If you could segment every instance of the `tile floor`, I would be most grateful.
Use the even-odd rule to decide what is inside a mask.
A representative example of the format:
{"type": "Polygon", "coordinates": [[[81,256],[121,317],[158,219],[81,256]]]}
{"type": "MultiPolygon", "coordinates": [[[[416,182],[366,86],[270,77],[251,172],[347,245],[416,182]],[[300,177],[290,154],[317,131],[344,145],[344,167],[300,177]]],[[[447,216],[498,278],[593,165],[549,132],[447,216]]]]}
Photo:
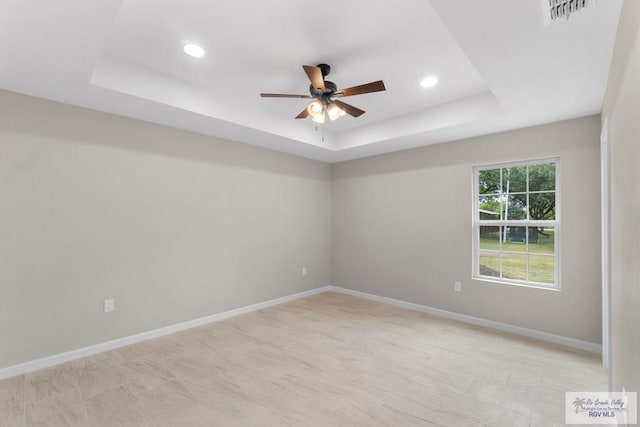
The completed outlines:
{"type": "Polygon", "coordinates": [[[595,355],[434,317],[341,294],[329,292],[274,307],[5,380],[0,382],[0,426],[378,426],[521,426],[532,427],[564,425],[564,391],[607,390],[606,378],[595,355]]]}

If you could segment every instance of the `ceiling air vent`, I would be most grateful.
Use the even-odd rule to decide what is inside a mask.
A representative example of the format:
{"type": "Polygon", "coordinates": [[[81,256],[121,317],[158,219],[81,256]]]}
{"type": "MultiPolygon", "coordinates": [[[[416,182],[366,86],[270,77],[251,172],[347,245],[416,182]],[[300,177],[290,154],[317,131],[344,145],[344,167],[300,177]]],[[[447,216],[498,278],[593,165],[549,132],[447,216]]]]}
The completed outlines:
{"type": "Polygon", "coordinates": [[[565,19],[568,19],[573,14],[580,11],[588,6],[593,0],[542,0],[542,4],[544,12],[546,25],[565,19]]]}

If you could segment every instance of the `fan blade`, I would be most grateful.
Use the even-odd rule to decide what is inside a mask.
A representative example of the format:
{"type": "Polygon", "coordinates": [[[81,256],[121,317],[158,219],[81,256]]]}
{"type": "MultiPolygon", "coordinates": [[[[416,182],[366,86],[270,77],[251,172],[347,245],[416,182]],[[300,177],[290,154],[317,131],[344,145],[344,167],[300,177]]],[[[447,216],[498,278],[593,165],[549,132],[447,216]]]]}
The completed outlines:
{"type": "Polygon", "coordinates": [[[265,93],[260,93],[261,98],[262,97],[279,98],[301,98],[308,99],[313,98],[309,95],[305,95],[289,94],[285,94],[265,93]]]}
{"type": "Polygon", "coordinates": [[[382,91],[386,90],[385,86],[382,80],[373,82],[345,89],[341,89],[335,92],[335,95],[344,97],[382,91]]]}
{"type": "Polygon", "coordinates": [[[325,93],[325,87],[321,69],[318,67],[303,65],[303,67],[306,73],[314,88],[321,93],[325,93]]]}
{"type": "Polygon", "coordinates": [[[356,107],[338,100],[334,100],[333,103],[335,104],[344,111],[348,114],[354,117],[358,117],[365,113],[365,111],[360,109],[356,107]]]}
{"type": "Polygon", "coordinates": [[[295,118],[298,119],[304,119],[309,116],[309,113],[306,107],[303,111],[298,114],[295,118]]]}

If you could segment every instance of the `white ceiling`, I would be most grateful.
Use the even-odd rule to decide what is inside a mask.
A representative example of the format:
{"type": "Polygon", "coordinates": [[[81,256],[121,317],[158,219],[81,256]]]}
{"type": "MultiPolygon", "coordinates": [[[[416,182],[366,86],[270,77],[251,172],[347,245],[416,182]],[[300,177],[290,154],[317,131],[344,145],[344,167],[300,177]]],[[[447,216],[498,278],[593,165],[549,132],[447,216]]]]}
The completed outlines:
{"type": "Polygon", "coordinates": [[[541,0],[404,0],[400,3],[381,0],[322,1],[319,10],[300,0],[242,1],[224,2],[204,0],[173,1],[163,0],[1,0],[0,5],[0,88],[266,147],[324,161],[338,161],[598,113],[601,108],[622,0],[592,1],[590,7],[560,22],[545,26],[541,0]],[[301,66],[327,62],[333,67],[328,78],[342,88],[383,79],[388,91],[352,97],[344,100],[368,112],[359,118],[345,116],[318,129],[311,120],[293,120],[309,101],[302,99],[260,99],[259,92],[308,93],[309,82],[301,66]],[[182,45],[189,40],[205,47],[206,57],[196,60],[182,53],[182,45]],[[423,76],[437,74],[441,82],[430,90],[418,86],[423,76]]]}

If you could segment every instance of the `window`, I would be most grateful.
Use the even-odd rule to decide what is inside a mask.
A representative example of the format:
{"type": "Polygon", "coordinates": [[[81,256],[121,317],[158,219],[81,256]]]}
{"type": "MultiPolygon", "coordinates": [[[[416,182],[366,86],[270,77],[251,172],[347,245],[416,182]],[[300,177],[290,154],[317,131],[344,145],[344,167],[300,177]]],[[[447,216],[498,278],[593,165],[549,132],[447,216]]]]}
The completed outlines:
{"type": "Polygon", "coordinates": [[[558,252],[560,237],[560,226],[558,180],[559,159],[548,159],[478,167],[474,168],[474,249],[473,278],[520,285],[525,285],[555,289],[559,288],[559,267],[558,252]]]}

